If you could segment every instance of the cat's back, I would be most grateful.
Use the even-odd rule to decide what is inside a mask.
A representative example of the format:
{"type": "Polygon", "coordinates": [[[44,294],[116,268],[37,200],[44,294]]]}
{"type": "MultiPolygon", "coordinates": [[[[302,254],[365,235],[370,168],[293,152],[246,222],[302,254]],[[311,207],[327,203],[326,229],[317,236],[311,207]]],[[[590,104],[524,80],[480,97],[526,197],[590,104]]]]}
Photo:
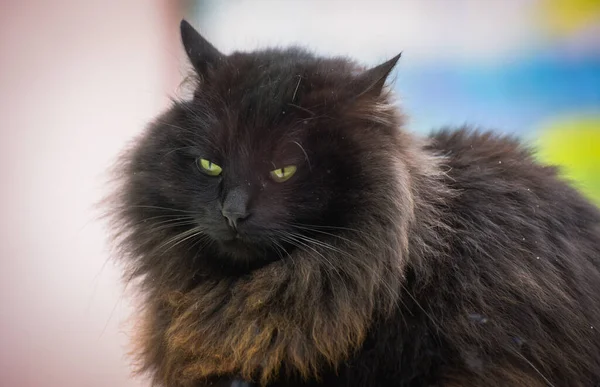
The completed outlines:
{"type": "Polygon", "coordinates": [[[600,210],[585,198],[565,180],[561,178],[557,167],[540,164],[535,158],[535,149],[512,137],[499,135],[489,131],[479,131],[467,128],[440,130],[432,135],[429,149],[444,158],[441,167],[448,179],[447,183],[458,193],[455,205],[466,205],[465,210],[480,211],[485,208],[489,215],[502,210],[506,216],[515,215],[514,221],[524,221],[528,224],[532,221],[555,222],[561,219],[566,229],[581,231],[591,231],[590,236],[600,239],[600,210]],[[513,214],[504,212],[511,209],[523,211],[519,214],[513,214]]]}
{"type": "Polygon", "coordinates": [[[515,248],[515,254],[522,255],[526,252],[540,252],[533,258],[541,260],[544,253],[575,265],[591,264],[597,269],[592,273],[600,291],[600,210],[561,177],[556,167],[543,165],[536,161],[533,150],[514,138],[462,128],[455,130],[445,129],[432,135],[431,150],[443,157],[441,167],[445,174],[446,182],[456,194],[449,204],[459,236],[462,231],[469,234],[473,243],[487,243],[477,247],[486,251],[490,247],[502,247],[507,254],[515,248]],[[503,245],[494,246],[494,241],[503,245]]]}
{"type": "MultiPolygon", "coordinates": [[[[457,194],[448,204],[448,219],[454,234],[447,236],[448,246],[447,260],[437,268],[436,286],[446,301],[432,302],[433,309],[439,308],[440,316],[447,311],[447,300],[452,299],[458,313],[453,323],[449,325],[449,339],[458,347],[464,346],[463,340],[482,343],[481,358],[508,351],[497,370],[516,366],[528,373],[542,374],[556,385],[589,385],[600,381],[600,301],[600,211],[577,191],[558,177],[556,168],[541,165],[536,162],[531,151],[517,140],[493,134],[465,129],[453,130],[446,129],[432,135],[430,150],[442,156],[446,182],[457,194]]],[[[509,377],[499,372],[494,378],[509,377]]]]}

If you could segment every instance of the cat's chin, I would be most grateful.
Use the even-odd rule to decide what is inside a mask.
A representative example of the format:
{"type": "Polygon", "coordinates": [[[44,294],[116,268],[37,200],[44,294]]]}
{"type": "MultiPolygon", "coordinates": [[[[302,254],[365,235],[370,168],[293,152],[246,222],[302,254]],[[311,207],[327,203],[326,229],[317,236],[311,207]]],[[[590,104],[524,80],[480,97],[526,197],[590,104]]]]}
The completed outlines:
{"type": "Polygon", "coordinates": [[[248,264],[258,264],[262,262],[264,263],[268,261],[268,253],[265,249],[255,245],[240,237],[236,237],[230,239],[219,241],[219,247],[224,256],[228,257],[230,259],[235,263],[248,264]]]}

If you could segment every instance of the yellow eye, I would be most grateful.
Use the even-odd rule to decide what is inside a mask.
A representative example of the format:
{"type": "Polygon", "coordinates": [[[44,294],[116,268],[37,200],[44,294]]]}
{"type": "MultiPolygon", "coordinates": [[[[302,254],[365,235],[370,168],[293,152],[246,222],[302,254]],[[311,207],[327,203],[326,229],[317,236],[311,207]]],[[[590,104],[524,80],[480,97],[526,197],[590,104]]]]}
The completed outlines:
{"type": "Polygon", "coordinates": [[[292,177],[295,173],[297,169],[295,165],[292,165],[276,169],[271,171],[270,174],[271,178],[275,181],[280,183],[286,181],[292,177]]]}
{"type": "Polygon", "coordinates": [[[198,158],[198,163],[203,172],[211,176],[217,176],[221,174],[222,170],[222,168],[218,165],[206,159],[200,158],[199,160],[198,158]]]}

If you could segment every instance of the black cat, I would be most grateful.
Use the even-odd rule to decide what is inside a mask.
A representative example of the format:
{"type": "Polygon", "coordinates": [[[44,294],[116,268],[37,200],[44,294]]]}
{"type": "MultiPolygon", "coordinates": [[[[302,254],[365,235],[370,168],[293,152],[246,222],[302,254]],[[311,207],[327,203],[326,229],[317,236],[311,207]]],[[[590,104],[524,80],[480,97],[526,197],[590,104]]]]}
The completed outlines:
{"type": "Polygon", "coordinates": [[[557,177],[555,168],[536,164],[531,151],[514,139],[462,128],[442,130],[422,140],[402,130],[402,118],[383,85],[399,57],[367,71],[346,58],[320,58],[296,47],[223,55],[183,20],[181,27],[183,44],[197,75],[197,87],[192,100],[174,103],[123,156],[119,169],[120,186],[112,200],[112,218],[129,278],[136,279],[143,298],[136,348],[141,372],[150,373],[156,386],[183,387],[253,383],[271,386],[591,386],[600,381],[600,211],[557,177]]]}

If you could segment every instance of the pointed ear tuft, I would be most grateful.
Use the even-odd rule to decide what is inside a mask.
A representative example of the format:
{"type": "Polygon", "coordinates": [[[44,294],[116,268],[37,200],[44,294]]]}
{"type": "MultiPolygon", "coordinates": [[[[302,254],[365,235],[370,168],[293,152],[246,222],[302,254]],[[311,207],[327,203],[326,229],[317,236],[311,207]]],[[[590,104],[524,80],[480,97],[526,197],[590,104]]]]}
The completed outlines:
{"type": "Polygon", "coordinates": [[[184,19],[180,23],[181,38],[185,50],[191,63],[199,75],[205,75],[209,66],[217,66],[226,58],[216,48],[203,37],[184,19]]]}
{"type": "Polygon", "coordinates": [[[402,54],[402,52],[389,60],[377,66],[366,71],[360,75],[357,80],[359,87],[359,95],[368,94],[374,96],[379,96],[381,93],[387,79],[387,78],[397,63],[402,54]]]}

